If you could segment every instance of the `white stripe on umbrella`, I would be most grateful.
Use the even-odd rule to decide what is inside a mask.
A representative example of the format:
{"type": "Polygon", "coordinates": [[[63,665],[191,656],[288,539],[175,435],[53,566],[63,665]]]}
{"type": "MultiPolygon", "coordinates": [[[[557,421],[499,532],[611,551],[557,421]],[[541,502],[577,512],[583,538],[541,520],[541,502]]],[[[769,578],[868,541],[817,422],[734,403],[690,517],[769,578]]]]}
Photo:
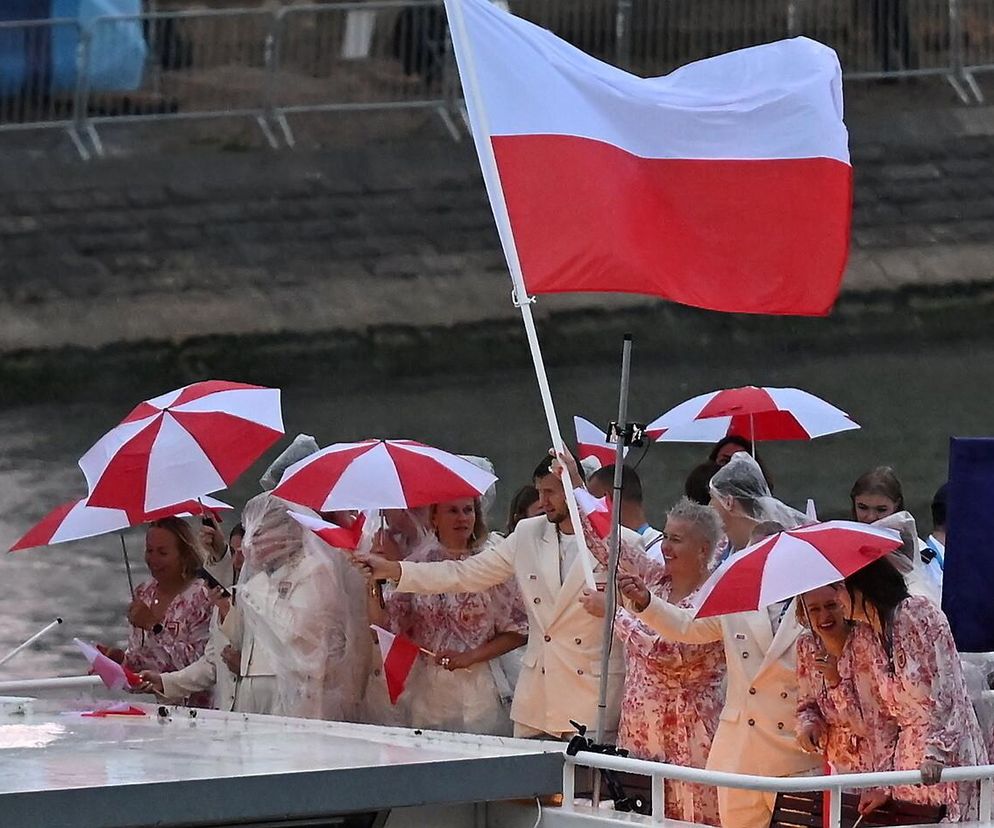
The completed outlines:
{"type": "Polygon", "coordinates": [[[383,444],[373,444],[365,453],[346,468],[328,494],[320,511],[346,509],[405,508],[404,492],[396,468],[383,444]],[[342,503],[352,504],[343,507],[342,503]]]}
{"type": "Polygon", "coordinates": [[[874,560],[899,548],[903,542],[896,531],[842,520],[821,523],[775,534],[735,554],[718,567],[702,587],[694,601],[698,618],[755,610],[843,579],[874,560]]]}
{"type": "Polygon", "coordinates": [[[283,431],[283,423],[279,406],[270,406],[273,393],[279,394],[278,389],[256,388],[236,389],[214,393],[175,406],[172,410],[178,412],[193,412],[197,413],[220,412],[250,420],[278,431],[283,431]]]}
{"type": "Polygon", "coordinates": [[[205,493],[218,491],[226,487],[225,481],[218,473],[211,460],[192,436],[170,414],[162,416],[162,421],[158,436],[149,453],[147,484],[145,495],[145,511],[153,511],[188,498],[191,490],[205,493]]]}
{"type": "Polygon", "coordinates": [[[82,470],[87,481],[88,487],[91,491],[119,450],[133,439],[153,422],[158,414],[134,421],[123,423],[119,425],[93,445],[79,460],[78,464],[82,470]]]}

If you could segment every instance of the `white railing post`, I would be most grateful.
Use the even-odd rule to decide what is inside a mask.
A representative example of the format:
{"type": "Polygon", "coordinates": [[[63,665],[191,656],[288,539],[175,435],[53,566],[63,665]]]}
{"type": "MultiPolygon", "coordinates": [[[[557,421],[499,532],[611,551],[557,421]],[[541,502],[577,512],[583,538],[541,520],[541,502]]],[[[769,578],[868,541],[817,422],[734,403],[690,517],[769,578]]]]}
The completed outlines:
{"type": "Polygon", "coordinates": [[[567,757],[563,767],[563,800],[561,806],[563,811],[574,811],[575,789],[575,766],[570,757],[567,757]]]}
{"type": "Polygon", "coordinates": [[[657,822],[662,822],[665,818],[665,779],[662,774],[653,774],[651,777],[651,789],[652,821],[657,822]]]}
{"type": "Polygon", "coordinates": [[[994,778],[987,777],[981,780],[980,791],[980,808],[979,817],[981,822],[986,824],[992,822],[992,795],[994,795],[994,778]]]}

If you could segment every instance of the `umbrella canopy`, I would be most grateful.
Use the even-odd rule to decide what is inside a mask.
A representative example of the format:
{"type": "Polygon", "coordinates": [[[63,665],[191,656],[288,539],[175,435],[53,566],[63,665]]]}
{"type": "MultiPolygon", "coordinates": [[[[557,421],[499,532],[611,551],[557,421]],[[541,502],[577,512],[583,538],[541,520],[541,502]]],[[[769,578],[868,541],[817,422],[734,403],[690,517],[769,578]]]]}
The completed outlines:
{"type": "Polygon", "coordinates": [[[319,512],[356,509],[406,509],[467,497],[480,497],[497,481],[497,477],[459,456],[414,441],[404,440],[368,440],[363,442],[334,444],[290,466],[272,494],[285,500],[306,506],[319,512]]]}
{"type": "MultiPolygon", "coordinates": [[[[609,442],[607,435],[591,422],[578,416],[574,416],[574,425],[576,433],[578,454],[578,458],[581,463],[588,458],[595,458],[603,466],[614,465],[616,458],[616,443],[609,442]]],[[[624,447],[622,456],[627,456],[628,447],[624,447]]]]}
{"type": "Polygon", "coordinates": [[[189,385],[139,404],[120,424],[105,435],[78,460],[89,485],[88,506],[124,509],[135,524],[143,515],[226,488],[284,433],[279,390],[238,383],[212,380],[189,385]]]}
{"type": "Polygon", "coordinates": [[[87,538],[125,529],[131,526],[173,515],[182,517],[201,514],[205,510],[211,512],[233,508],[228,504],[206,496],[201,498],[202,504],[197,501],[189,501],[145,515],[139,520],[132,522],[126,511],[88,505],[85,498],[66,503],[56,508],[33,527],[10,548],[11,552],[87,538]]]}
{"type": "Polygon", "coordinates": [[[816,396],[800,389],[747,386],[702,394],[671,409],[648,425],[646,432],[653,440],[675,442],[715,442],[732,433],[754,441],[779,440],[807,440],[860,427],[848,414],[816,396]]]}
{"type": "Polygon", "coordinates": [[[708,617],[755,610],[823,586],[840,581],[877,559],[901,547],[903,541],[896,531],[848,521],[839,520],[815,524],[775,534],[731,556],[715,571],[702,588],[695,602],[697,607],[696,617],[708,617]]]}

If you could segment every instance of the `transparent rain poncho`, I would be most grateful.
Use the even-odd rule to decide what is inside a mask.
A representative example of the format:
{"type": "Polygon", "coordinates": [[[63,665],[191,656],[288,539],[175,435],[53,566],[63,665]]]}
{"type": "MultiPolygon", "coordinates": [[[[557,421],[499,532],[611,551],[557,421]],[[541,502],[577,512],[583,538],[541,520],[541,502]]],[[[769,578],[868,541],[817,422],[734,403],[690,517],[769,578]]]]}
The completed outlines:
{"type": "Polygon", "coordinates": [[[928,573],[920,552],[921,546],[914,517],[908,511],[901,511],[875,521],[872,525],[899,531],[902,541],[902,546],[887,556],[887,560],[904,575],[909,592],[913,595],[927,596],[936,606],[941,606],[941,592],[939,586],[928,573]]]}
{"type": "Polygon", "coordinates": [[[757,522],[776,521],[788,530],[811,522],[804,513],[790,507],[772,495],[764,475],[756,460],[745,452],[737,452],[712,478],[710,484],[711,493],[730,511],[738,510],[757,522]]]}
{"type": "Polygon", "coordinates": [[[358,721],[370,660],[370,633],[367,622],[365,581],[343,551],[332,549],[289,517],[287,510],[310,513],[265,492],[249,501],[243,513],[245,562],[236,592],[236,603],[253,633],[271,651],[278,683],[275,714],[332,720],[358,721]]]}
{"type": "Polygon", "coordinates": [[[273,462],[262,475],[259,481],[263,491],[270,491],[276,487],[287,468],[297,462],[304,459],[320,449],[314,437],[304,434],[298,434],[291,443],[273,462]]]}

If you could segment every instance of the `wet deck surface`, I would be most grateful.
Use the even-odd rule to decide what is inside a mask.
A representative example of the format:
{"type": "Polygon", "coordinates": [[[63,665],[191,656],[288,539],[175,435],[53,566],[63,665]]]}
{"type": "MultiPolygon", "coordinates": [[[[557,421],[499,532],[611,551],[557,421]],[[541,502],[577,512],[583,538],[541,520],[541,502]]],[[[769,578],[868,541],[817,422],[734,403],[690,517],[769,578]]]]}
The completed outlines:
{"type": "Polygon", "coordinates": [[[0,780],[0,823],[7,828],[24,825],[73,826],[207,825],[250,819],[259,821],[323,816],[431,803],[465,802],[526,797],[556,792],[561,788],[562,756],[552,744],[500,738],[413,732],[387,728],[199,711],[195,719],[183,708],[173,708],[170,717],[158,717],[156,705],[142,705],[148,716],[87,718],[80,715],[80,705],[38,700],[28,714],[0,718],[0,755],[5,771],[0,780]]]}

